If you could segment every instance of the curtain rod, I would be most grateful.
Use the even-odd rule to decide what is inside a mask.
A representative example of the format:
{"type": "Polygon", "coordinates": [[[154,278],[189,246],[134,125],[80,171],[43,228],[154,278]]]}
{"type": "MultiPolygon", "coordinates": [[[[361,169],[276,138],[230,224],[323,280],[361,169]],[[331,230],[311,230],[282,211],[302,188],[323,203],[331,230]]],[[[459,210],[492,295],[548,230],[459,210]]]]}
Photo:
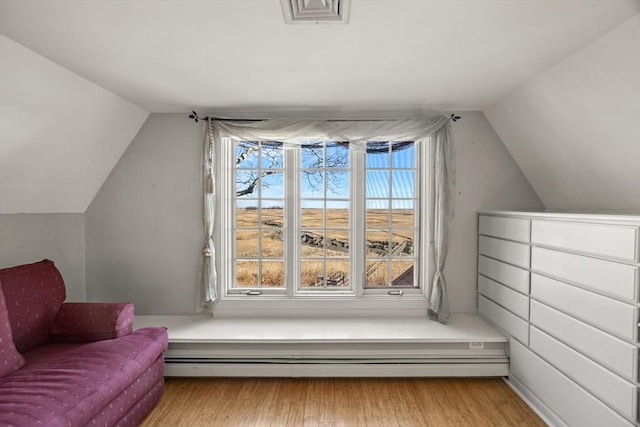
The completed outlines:
{"type": "MultiPolygon", "coordinates": [[[[265,119],[229,119],[210,116],[200,117],[194,110],[187,116],[191,119],[196,123],[200,121],[207,121],[211,119],[218,121],[250,122],[262,121],[265,119]]],[[[398,119],[330,119],[326,121],[381,121],[396,120],[398,119]]],[[[454,123],[462,117],[455,114],[451,114],[450,118],[454,123]]]]}

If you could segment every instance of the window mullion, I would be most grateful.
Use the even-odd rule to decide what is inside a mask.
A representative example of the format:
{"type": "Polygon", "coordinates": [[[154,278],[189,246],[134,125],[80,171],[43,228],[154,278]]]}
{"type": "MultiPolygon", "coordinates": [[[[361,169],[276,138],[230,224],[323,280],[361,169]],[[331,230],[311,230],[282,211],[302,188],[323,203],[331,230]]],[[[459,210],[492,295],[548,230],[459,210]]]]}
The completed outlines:
{"type": "Polygon", "coordinates": [[[300,246],[300,221],[299,214],[300,210],[299,189],[299,178],[300,150],[296,148],[285,149],[284,167],[285,179],[285,192],[284,196],[285,202],[285,253],[286,275],[285,280],[286,292],[288,297],[293,297],[298,287],[300,274],[299,268],[300,246]]]}
{"type": "Polygon", "coordinates": [[[350,205],[351,203],[350,228],[351,232],[350,239],[351,276],[353,283],[353,289],[358,297],[363,295],[366,282],[365,239],[366,233],[365,229],[366,219],[365,180],[365,152],[361,150],[350,149],[351,179],[351,187],[350,192],[351,198],[350,205]]]}

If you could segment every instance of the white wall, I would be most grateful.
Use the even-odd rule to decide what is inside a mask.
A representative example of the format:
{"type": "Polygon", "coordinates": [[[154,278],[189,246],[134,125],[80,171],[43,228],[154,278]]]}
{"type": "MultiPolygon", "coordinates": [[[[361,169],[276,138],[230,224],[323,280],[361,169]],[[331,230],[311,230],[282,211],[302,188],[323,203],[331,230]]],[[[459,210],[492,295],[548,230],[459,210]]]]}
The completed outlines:
{"type": "Polygon", "coordinates": [[[46,258],[54,261],[61,273],[65,282],[66,288],[67,301],[85,301],[84,215],[76,213],[68,214],[0,214],[0,268],[36,262],[46,258]]]}
{"type": "Polygon", "coordinates": [[[557,64],[484,111],[486,116],[546,206],[550,210],[640,211],[640,14],[636,16],[557,64]]]}
{"type": "Polygon", "coordinates": [[[86,245],[87,298],[92,301],[129,300],[135,303],[137,314],[162,314],[191,313],[195,310],[200,258],[203,240],[200,162],[203,131],[201,126],[195,124],[183,114],[151,114],[149,118],[122,157],[85,213],[86,245]]]}
{"type": "MultiPolygon", "coordinates": [[[[112,172],[85,214],[86,246],[87,298],[91,300],[133,300],[138,314],[176,314],[193,313],[196,307],[200,253],[203,240],[201,213],[201,184],[200,169],[202,128],[183,115],[167,114],[152,114],[112,172]]],[[[520,209],[544,209],[541,203],[481,112],[464,112],[462,120],[452,126],[457,145],[458,179],[457,209],[447,271],[453,312],[476,312],[475,274],[476,260],[476,211],[481,208],[520,209]]]]}
{"type": "Polygon", "coordinates": [[[107,176],[146,118],[147,112],[114,94],[45,58],[0,34],[0,56],[2,63],[0,67],[0,213],[49,213],[84,212],[107,176]]]}

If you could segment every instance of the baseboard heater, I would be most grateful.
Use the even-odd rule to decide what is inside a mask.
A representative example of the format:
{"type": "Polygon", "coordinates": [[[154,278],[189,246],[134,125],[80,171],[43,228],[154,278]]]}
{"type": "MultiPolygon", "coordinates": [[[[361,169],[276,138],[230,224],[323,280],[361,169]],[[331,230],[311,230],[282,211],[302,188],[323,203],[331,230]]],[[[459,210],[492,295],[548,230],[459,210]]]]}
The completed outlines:
{"type": "Polygon", "coordinates": [[[466,377],[499,377],[508,375],[508,358],[504,354],[490,357],[469,357],[385,358],[381,357],[369,358],[336,357],[330,358],[296,357],[236,357],[173,357],[169,356],[165,358],[165,375],[171,377],[466,377]]]}

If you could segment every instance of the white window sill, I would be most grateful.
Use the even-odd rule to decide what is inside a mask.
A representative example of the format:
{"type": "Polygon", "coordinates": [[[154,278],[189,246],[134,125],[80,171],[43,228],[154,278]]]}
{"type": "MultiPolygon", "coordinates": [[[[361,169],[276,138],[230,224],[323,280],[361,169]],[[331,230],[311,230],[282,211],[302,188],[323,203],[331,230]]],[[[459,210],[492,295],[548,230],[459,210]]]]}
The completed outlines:
{"type": "Polygon", "coordinates": [[[346,342],[350,343],[367,342],[425,343],[444,342],[450,343],[487,342],[507,342],[506,338],[481,318],[475,315],[461,315],[453,315],[448,325],[443,325],[424,317],[410,317],[322,318],[297,317],[285,318],[278,317],[234,318],[214,318],[209,315],[197,315],[135,316],[135,329],[148,326],[162,326],[168,329],[170,343],[310,343],[346,342]]]}

